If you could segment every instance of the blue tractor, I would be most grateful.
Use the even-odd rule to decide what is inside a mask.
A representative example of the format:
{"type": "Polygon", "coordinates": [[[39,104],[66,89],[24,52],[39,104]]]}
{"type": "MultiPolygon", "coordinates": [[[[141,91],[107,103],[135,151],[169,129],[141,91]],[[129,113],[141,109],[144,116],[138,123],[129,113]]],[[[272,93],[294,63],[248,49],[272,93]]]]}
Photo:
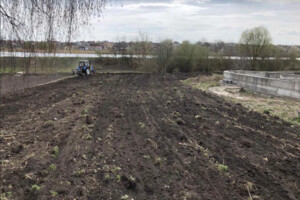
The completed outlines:
{"type": "Polygon", "coordinates": [[[78,62],[78,65],[77,69],[73,70],[73,75],[74,75],[78,74],[76,75],[82,76],[84,74],[88,76],[95,73],[95,70],[93,66],[91,65],[90,64],[88,60],[82,60],[78,62]]]}

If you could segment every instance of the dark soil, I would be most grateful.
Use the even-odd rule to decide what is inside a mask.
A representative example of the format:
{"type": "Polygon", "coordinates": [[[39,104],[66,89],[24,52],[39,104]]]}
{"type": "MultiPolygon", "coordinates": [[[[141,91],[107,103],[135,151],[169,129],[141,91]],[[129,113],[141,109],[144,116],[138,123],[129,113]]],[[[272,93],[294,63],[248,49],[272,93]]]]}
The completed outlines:
{"type": "Polygon", "coordinates": [[[249,111],[239,105],[230,104],[219,98],[183,85],[180,81],[185,75],[129,74],[103,74],[88,78],[84,77],[71,79],[26,90],[17,94],[1,97],[0,113],[0,194],[9,199],[31,200],[38,199],[88,199],[93,200],[120,199],[151,200],[177,199],[230,200],[251,199],[277,200],[288,199],[295,200],[300,199],[300,128],[269,116],[249,111]]]}

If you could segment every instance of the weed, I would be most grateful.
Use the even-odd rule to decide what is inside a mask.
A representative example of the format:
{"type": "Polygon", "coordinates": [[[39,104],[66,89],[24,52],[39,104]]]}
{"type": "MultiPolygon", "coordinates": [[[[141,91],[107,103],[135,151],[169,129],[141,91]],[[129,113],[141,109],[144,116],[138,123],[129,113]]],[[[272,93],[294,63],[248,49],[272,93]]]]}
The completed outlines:
{"type": "Polygon", "coordinates": [[[84,136],[85,140],[92,140],[94,138],[90,135],[92,134],[88,134],[84,136]]]}
{"type": "Polygon", "coordinates": [[[104,155],[100,153],[99,152],[97,156],[100,158],[104,157],[102,156],[104,155]]]}
{"type": "Polygon", "coordinates": [[[199,115],[196,115],[195,118],[197,120],[201,119],[203,118],[199,115]]]}
{"type": "Polygon", "coordinates": [[[167,105],[171,105],[171,101],[169,99],[166,103],[167,105]]]}
{"type": "Polygon", "coordinates": [[[154,161],[155,165],[160,165],[162,162],[162,158],[158,157],[156,157],[154,161]]]}
{"type": "Polygon", "coordinates": [[[94,124],[90,124],[89,126],[88,124],[88,128],[94,128],[94,124]]]}
{"type": "Polygon", "coordinates": [[[201,109],[203,110],[207,110],[207,108],[202,106],[201,109]]]}
{"type": "Polygon", "coordinates": [[[180,118],[181,116],[182,115],[178,112],[173,112],[172,115],[173,118],[180,118]]]}
{"type": "Polygon", "coordinates": [[[115,174],[117,174],[115,173],[121,170],[121,168],[119,167],[113,167],[115,168],[111,169],[111,172],[115,174]]]}
{"type": "Polygon", "coordinates": [[[219,171],[224,173],[228,171],[228,166],[216,163],[216,166],[219,171]]]}
{"type": "Polygon", "coordinates": [[[55,164],[51,164],[48,168],[49,171],[56,171],[57,167],[55,164]]]}
{"type": "Polygon", "coordinates": [[[45,122],[44,123],[43,128],[47,128],[53,126],[54,126],[54,122],[55,121],[49,120],[45,122]]]}
{"type": "Polygon", "coordinates": [[[133,182],[135,182],[137,180],[131,175],[130,174],[129,180],[133,182]]]}
{"type": "Polygon", "coordinates": [[[83,109],[82,112],[83,116],[84,115],[88,113],[88,110],[87,109],[83,109]]]}
{"type": "Polygon", "coordinates": [[[50,193],[52,197],[56,197],[58,193],[55,191],[51,190],[50,193]]]}
{"type": "Polygon", "coordinates": [[[143,158],[149,160],[151,159],[151,156],[147,155],[144,155],[143,158]]]}
{"type": "Polygon", "coordinates": [[[41,187],[36,184],[35,184],[31,186],[31,191],[35,193],[36,192],[40,191],[41,189],[41,187]]]}
{"type": "Polygon", "coordinates": [[[143,122],[139,122],[139,126],[143,129],[146,127],[144,123],[143,122]]]}
{"type": "Polygon", "coordinates": [[[12,194],[11,192],[6,192],[8,193],[4,193],[0,194],[0,200],[9,200],[7,199],[11,198],[12,194]]]}
{"type": "Polygon", "coordinates": [[[150,143],[154,149],[157,149],[158,148],[158,144],[154,141],[150,139],[146,139],[146,141],[150,143]]]}
{"type": "Polygon", "coordinates": [[[12,196],[12,192],[7,192],[6,195],[7,198],[11,198],[12,196]]]}
{"type": "Polygon", "coordinates": [[[102,138],[98,137],[97,139],[100,143],[102,140],[102,138]]]}
{"type": "Polygon", "coordinates": [[[130,197],[128,195],[124,195],[120,198],[123,200],[126,200],[130,197]]]}
{"type": "Polygon", "coordinates": [[[111,178],[110,174],[106,173],[104,176],[104,180],[110,180],[111,178]]]}
{"type": "Polygon", "coordinates": [[[6,131],[2,130],[0,132],[0,136],[7,134],[6,131]]]}
{"type": "Polygon", "coordinates": [[[182,92],[181,92],[179,89],[176,93],[176,94],[182,101],[183,96],[182,92]]]}
{"type": "Polygon", "coordinates": [[[300,116],[299,118],[295,118],[294,120],[296,123],[300,123],[300,116]]]}
{"type": "Polygon", "coordinates": [[[73,173],[77,176],[80,176],[84,174],[85,174],[85,169],[80,169],[82,170],[75,171],[75,173],[73,173]]]}
{"type": "Polygon", "coordinates": [[[106,129],[110,132],[114,131],[113,130],[113,125],[112,124],[106,129]]]}
{"type": "Polygon", "coordinates": [[[52,150],[52,153],[54,157],[57,157],[59,154],[59,147],[58,146],[54,146],[52,150]]]}
{"type": "Polygon", "coordinates": [[[87,126],[85,125],[84,124],[81,128],[82,131],[88,131],[89,133],[89,130],[87,126]]]}
{"type": "Polygon", "coordinates": [[[121,175],[117,175],[116,178],[117,183],[119,183],[121,180],[121,175]]]}

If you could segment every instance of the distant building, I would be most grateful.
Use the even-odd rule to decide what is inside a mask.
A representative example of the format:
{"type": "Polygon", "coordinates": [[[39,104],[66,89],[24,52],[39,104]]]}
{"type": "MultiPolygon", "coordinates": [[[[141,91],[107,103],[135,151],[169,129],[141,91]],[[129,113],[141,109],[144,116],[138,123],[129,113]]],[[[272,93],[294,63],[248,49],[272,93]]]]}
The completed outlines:
{"type": "Polygon", "coordinates": [[[79,46],[79,50],[83,50],[84,51],[88,50],[88,47],[84,46],[79,46]]]}

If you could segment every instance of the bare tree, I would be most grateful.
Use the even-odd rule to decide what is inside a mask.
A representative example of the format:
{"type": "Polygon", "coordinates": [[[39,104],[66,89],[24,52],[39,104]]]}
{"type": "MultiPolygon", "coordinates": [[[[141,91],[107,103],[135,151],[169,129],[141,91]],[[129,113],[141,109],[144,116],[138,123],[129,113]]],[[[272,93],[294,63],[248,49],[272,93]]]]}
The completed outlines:
{"type": "Polygon", "coordinates": [[[240,50],[243,56],[244,55],[250,57],[252,69],[255,69],[256,64],[257,66],[257,61],[263,57],[269,49],[270,48],[272,43],[272,39],[270,34],[268,30],[264,27],[260,26],[262,27],[257,27],[252,29],[248,29],[242,33],[239,44],[240,46],[240,50]]]}

